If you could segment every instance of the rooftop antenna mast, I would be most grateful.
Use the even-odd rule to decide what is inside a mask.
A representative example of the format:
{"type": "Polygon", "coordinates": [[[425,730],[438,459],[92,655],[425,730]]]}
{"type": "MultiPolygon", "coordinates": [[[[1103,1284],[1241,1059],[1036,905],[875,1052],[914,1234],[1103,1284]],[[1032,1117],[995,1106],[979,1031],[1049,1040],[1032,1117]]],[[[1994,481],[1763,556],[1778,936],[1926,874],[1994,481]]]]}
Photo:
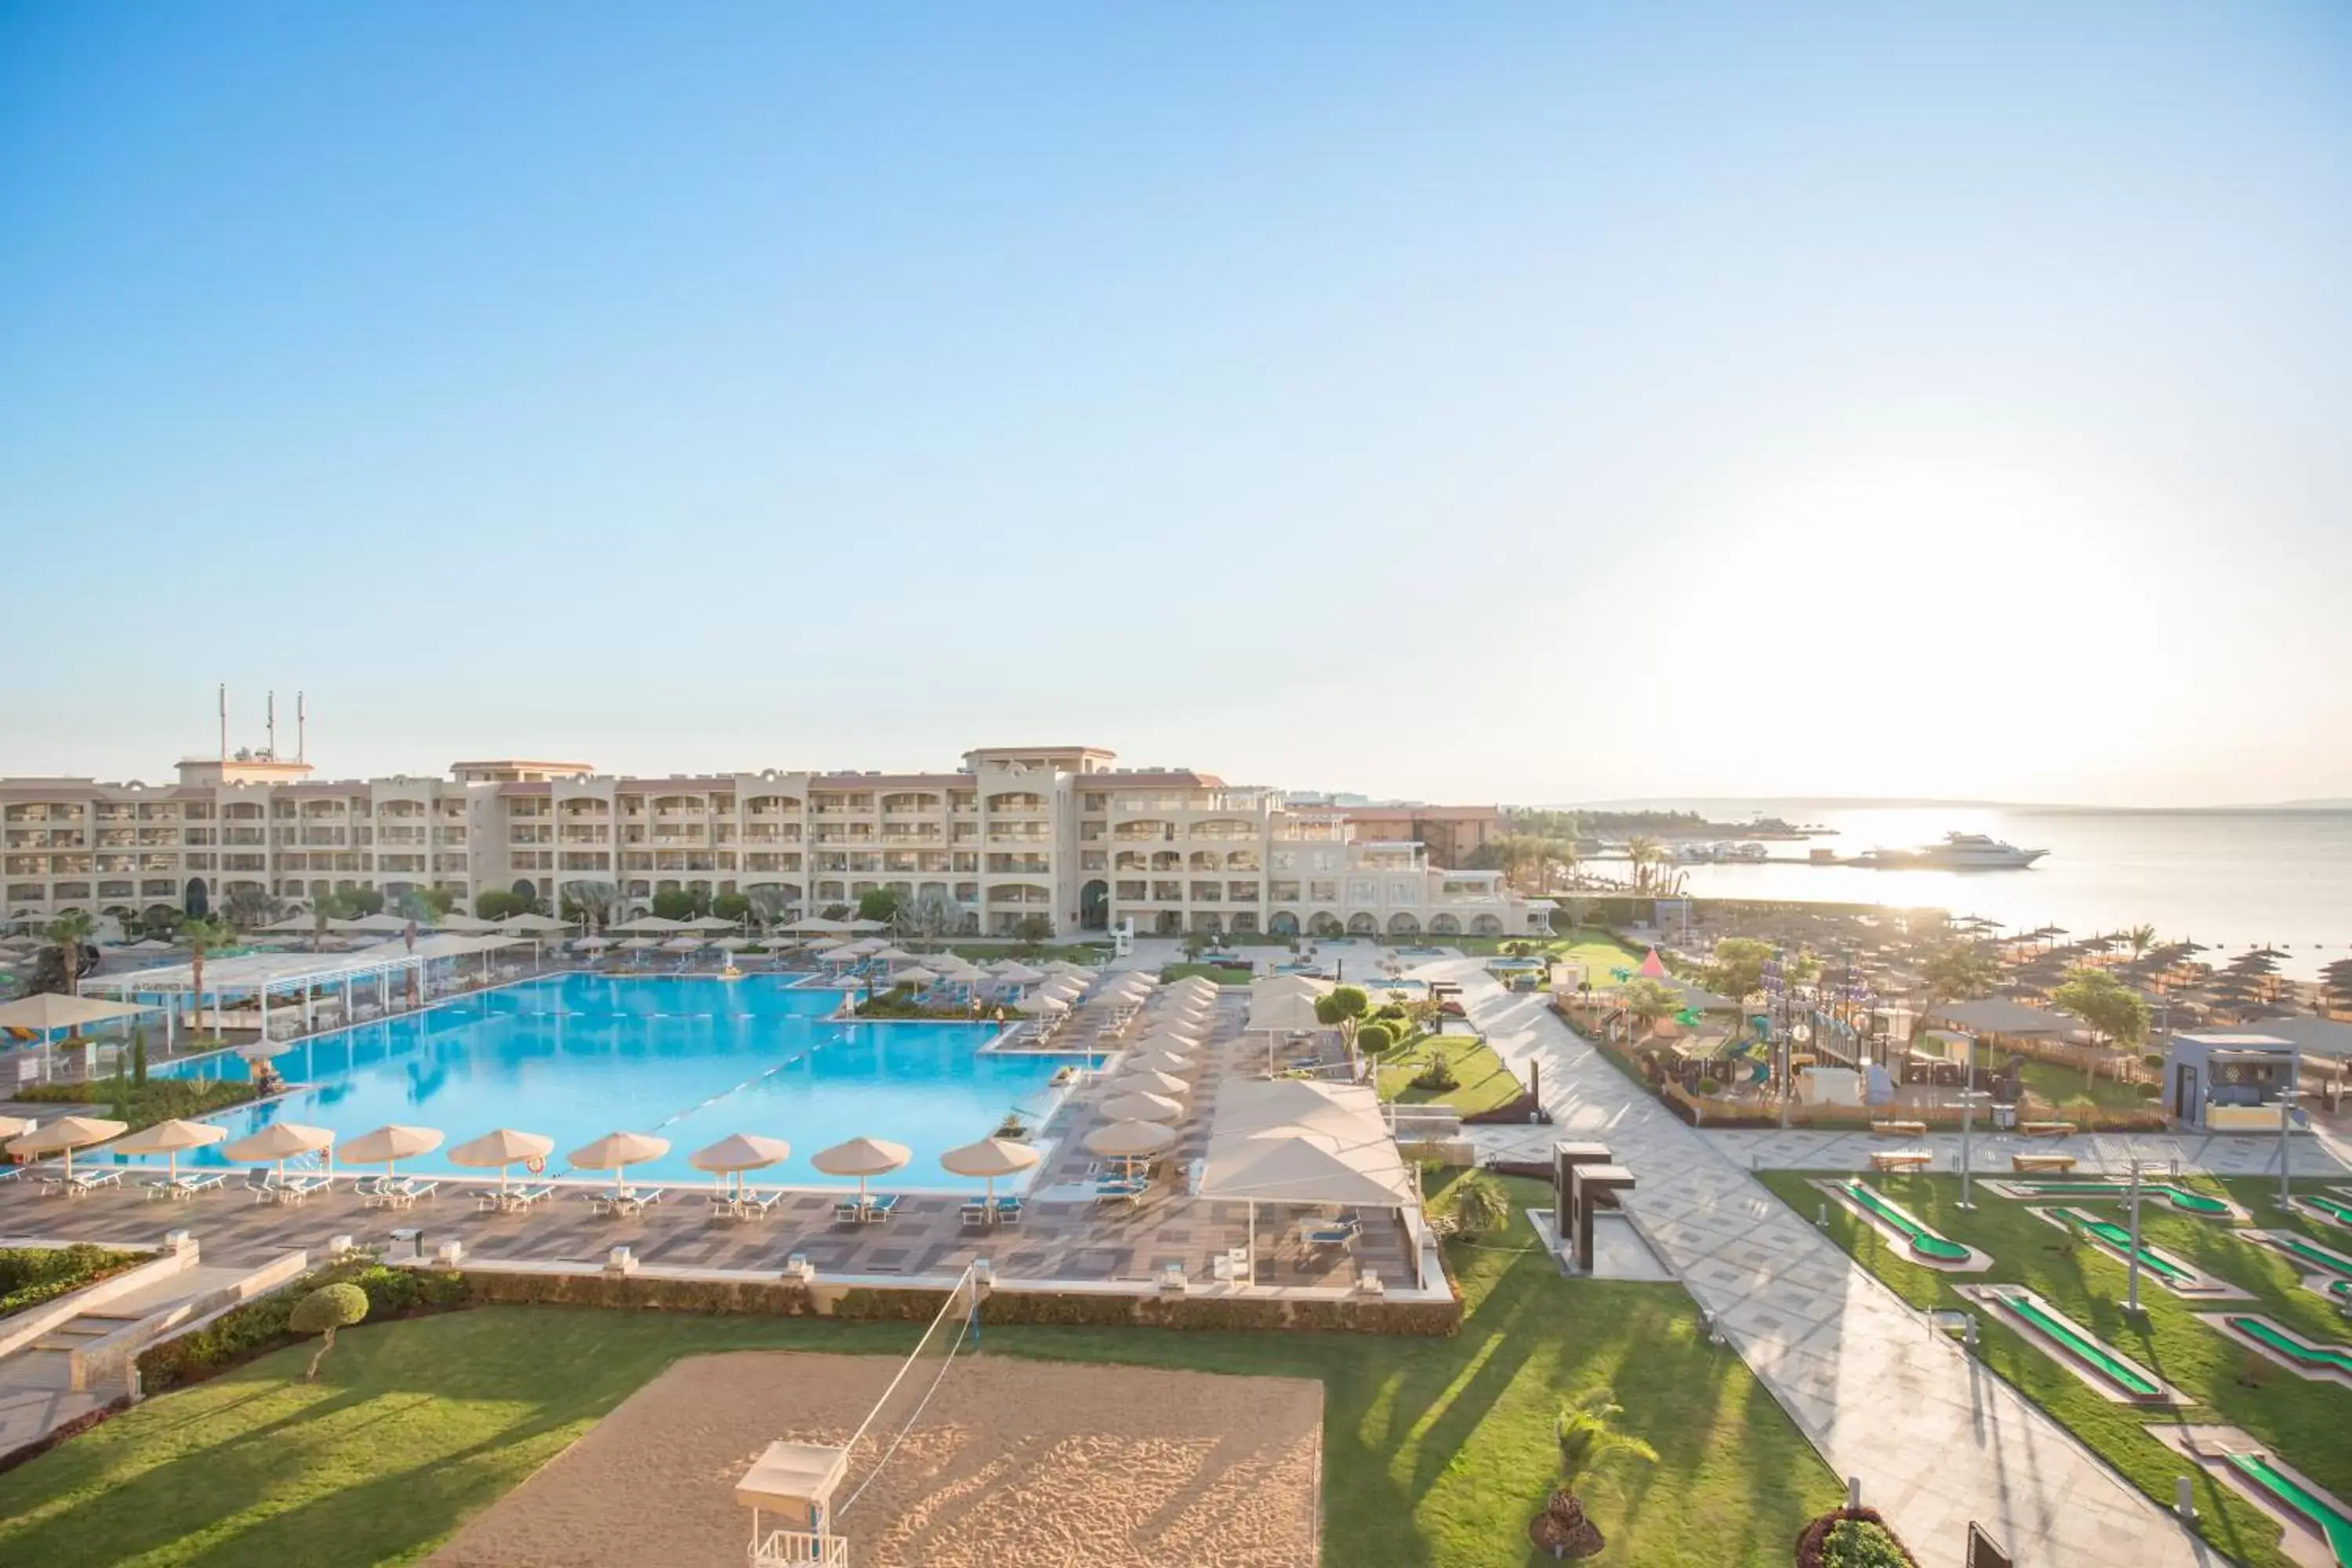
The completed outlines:
{"type": "Polygon", "coordinates": [[[219,754],[223,766],[226,764],[228,758],[227,733],[227,708],[225,681],[218,686],[219,754]]]}
{"type": "Polygon", "coordinates": [[[298,749],[297,763],[306,762],[306,704],[304,693],[298,690],[297,703],[298,749]]]}
{"type": "Polygon", "coordinates": [[[275,761],[277,756],[275,746],[275,695],[272,689],[267,694],[266,715],[267,743],[268,754],[270,760],[275,761]]]}

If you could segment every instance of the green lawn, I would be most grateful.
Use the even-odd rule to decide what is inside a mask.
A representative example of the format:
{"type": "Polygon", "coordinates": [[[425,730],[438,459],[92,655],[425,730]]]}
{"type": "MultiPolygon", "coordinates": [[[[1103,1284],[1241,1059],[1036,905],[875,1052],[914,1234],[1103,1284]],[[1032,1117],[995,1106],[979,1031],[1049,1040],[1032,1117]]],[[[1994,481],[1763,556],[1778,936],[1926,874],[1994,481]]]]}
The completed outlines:
{"type": "MultiPolygon", "coordinates": [[[[1613,967],[1630,967],[1640,963],[1644,953],[1626,947],[1605,931],[1582,928],[1542,941],[1537,949],[1556,960],[1583,964],[1598,988],[1610,983],[1609,970],[1613,967]]],[[[1455,946],[1467,956],[1491,956],[1499,953],[1506,945],[1516,946],[1535,941],[1528,938],[1428,938],[1433,944],[1455,946]]]]}
{"type": "Polygon", "coordinates": [[[1519,1097],[1525,1087],[1481,1037],[1465,1034],[1426,1037],[1383,1058],[1377,1075],[1380,1098],[1409,1103],[1445,1103],[1466,1115],[1500,1107],[1519,1097]],[[1413,1088],[1411,1082],[1429,1058],[1441,1055],[1451,1063],[1460,1086],[1452,1090],[1435,1091],[1413,1088]]]}
{"type": "MultiPolygon", "coordinates": [[[[1469,1315],[1456,1339],[1005,1328],[988,1331],[987,1353],[1318,1378],[1326,1384],[1325,1563],[1403,1568],[1522,1568],[1532,1560],[1524,1528],[1554,1479],[1550,1421],[1559,1397],[1607,1385],[1626,1407],[1625,1426],[1656,1445],[1662,1459],[1586,1494],[1611,1545],[1594,1564],[1693,1568],[1782,1561],[1803,1520],[1839,1500],[1840,1485],[1730,1350],[1708,1346],[1691,1301],[1677,1287],[1567,1281],[1514,1230],[1489,1247],[1454,1246],[1469,1315]]],[[[913,1342],[912,1327],[503,1307],[344,1331],[315,1387],[297,1382],[307,1349],[281,1351],[215,1381],[157,1398],[0,1479],[0,1561],[70,1565],[201,1563],[206,1568],[415,1562],[677,1356],[746,1347],[903,1352],[913,1342]]],[[[1514,1184],[1515,1200],[1538,1199],[1539,1184],[1514,1184]]]]}
{"type": "MultiPolygon", "coordinates": [[[[2275,1447],[2280,1457],[2343,1499],[2352,1491],[2352,1390],[2305,1381],[2265,1361],[2258,1387],[2239,1381],[2255,1357],[2192,1315],[2231,1307],[2263,1313],[2315,1342],[2344,1343],[2347,1327],[2319,1297],[2299,1288],[2296,1270],[2277,1253],[2232,1236],[2230,1224],[2172,1215],[2162,1204],[2142,1203],[2144,1239],[2257,1295],[2256,1301],[2216,1304],[2187,1302],[2142,1278],[2145,1331],[2127,1321],[2118,1303],[2126,1290],[2125,1267],[2088,1244],[2067,1248],[2062,1234],[2026,1213],[2028,1205],[1979,1191],[1975,1214],[1958,1211],[1957,1176],[1872,1176],[1871,1184],[1945,1236],[1991,1253],[1995,1266],[1982,1276],[1943,1276],[1893,1256],[1876,1234],[1832,1204],[1828,1233],[1911,1302],[1921,1307],[1962,1308],[1955,1282],[2019,1282],[2028,1285],[2073,1319],[2200,1402],[2197,1405],[2149,1411],[2102,1399],[2030,1342],[1979,1311],[1983,1361],[2084,1438],[2122,1473],[2168,1506],[2185,1463],[2147,1432],[2159,1423],[2228,1423],[2275,1447]]],[[[2220,1551],[2258,1568],[2287,1568],[2274,1523],[2237,1496],[2200,1477],[2200,1531],[2220,1551]]],[[[2276,1208],[2274,1181],[2200,1178],[2188,1184],[2210,1192],[2226,1188],[2263,1226],[2319,1231],[2276,1208]]],[[[1809,1217],[1822,1200],[1805,1173],[1773,1173],[1760,1179],[1809,1217]]],[[[2121,1219],[2126,1206],[2119,1200],[2089,1201],[2080,1206],[2121,1219]]]]}

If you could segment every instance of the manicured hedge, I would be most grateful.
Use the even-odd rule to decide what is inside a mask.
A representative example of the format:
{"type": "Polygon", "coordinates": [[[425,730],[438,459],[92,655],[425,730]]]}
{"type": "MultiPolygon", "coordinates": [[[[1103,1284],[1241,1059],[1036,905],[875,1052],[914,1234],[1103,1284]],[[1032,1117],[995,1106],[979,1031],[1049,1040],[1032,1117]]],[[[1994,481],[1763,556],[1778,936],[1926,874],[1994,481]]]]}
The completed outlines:
{"type": "Polygon", "coordinates": [[[1867,1508],[1837,1509],[1811,1521],[1797,1538],[1795,1557],[1796,1568],[1918,1568],[1917,1563],[1876,1510],[1867,1508]]]}
{"type": "Polygon", "coordinates": [[[470,1304],[464,1280],[456,1274],[391,1268],[370,1259],[320,1268],[281,1289],[235,1308],[195,1330],[150,1347],[137,1358],[142,1393],[151,1394],[207,1379],[295,1339],[287,1323],[296,1303],[314,1289],[341,1281],[358,1286],[370,1299],[369,1321],[380,1321],[470,1304]]]}
{"type": "Polygon", "coordinates": [[[67,1247],[0,1248],[0,1319],[28,1310],[150,1259],[151,1254],[102,1248],[87,1243],[67,1247]]]}

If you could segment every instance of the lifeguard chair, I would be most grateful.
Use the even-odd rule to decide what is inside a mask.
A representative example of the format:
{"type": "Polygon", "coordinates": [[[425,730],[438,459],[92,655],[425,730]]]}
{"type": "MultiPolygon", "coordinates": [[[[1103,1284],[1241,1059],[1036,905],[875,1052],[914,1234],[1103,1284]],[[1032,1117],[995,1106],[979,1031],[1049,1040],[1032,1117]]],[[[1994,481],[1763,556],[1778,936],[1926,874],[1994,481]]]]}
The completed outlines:
{"type": "Polygon", "coordinates": [[[749,1558],[751,1568],[848,1568],[848,1541],[830,1531],[834,1495],[847,1470],[848,1450],[845,1447],[772,1441],[736,1485],[735,1502],[753,1511],[753,1529],[749,1558]]]}

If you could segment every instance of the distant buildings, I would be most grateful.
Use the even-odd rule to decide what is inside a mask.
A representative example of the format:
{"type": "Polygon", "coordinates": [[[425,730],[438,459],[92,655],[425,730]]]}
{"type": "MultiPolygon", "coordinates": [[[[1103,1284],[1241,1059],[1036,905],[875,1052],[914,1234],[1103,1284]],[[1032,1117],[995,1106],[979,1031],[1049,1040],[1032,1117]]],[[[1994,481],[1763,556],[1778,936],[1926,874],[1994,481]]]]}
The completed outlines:
{"type": "Polygon", "coordinates": [[[298,908],[336,890],[444,889],[465,901],[492,888],[554,900],[569,882],[612,883],[632,913],[663,891],[771,894],[803,912],[847,903],[878,887],[951,903],[963,931],[1003,934],[1037,915],[1063,936],[1132,920],[1139,933],[1508,934],[1548,930],[1549,903],[1513,894],[1496,874],[1448,868],[1499,828],[1491,808],[1412,810],[1292,805],[1282,793],[1188,771],[1118,769],[1112,752],[1084,746],[976,748],[953,773],[770,771],[720,774],[614,777],[580,762],[497,760],[456,763],[446,776],[318,781],[307,763],[239,753],[182,762],[175,784],[102,784],[81,778],[0,779],[0,909],[11,916],[215,909],[238,889],[255,889],[298,908]]]}

